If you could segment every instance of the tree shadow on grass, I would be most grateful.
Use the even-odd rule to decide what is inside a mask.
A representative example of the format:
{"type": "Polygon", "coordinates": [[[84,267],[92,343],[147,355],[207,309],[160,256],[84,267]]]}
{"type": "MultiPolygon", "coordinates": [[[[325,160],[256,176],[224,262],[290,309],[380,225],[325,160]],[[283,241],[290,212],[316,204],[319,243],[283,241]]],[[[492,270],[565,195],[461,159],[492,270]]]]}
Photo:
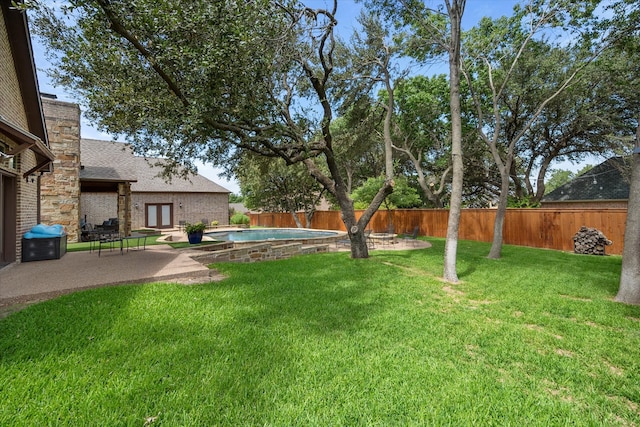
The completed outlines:
{"type": "Polygon", "coordinates": [[[45,356],[61,355],[70,353],[87,347],[93,337],[100,336],[105,330],[109,330],[129,306],[129,302],[134,299],[140,290],[139,286],[120,286],[94,289],[61,296],[55,299],[38,303],[25,308],[0,321],[0,362],[9,363],[15,360],[37,360],[45,356]]]}
{"type": "MultiPolygon", "coordinates": [[[[268,424],[267,415],[288,410],[286,419],[303,424],[305,414],[320,414],[319,403],[331,397],[333,408],[345,402],[339,397],[350,390],[375,367],[388,369],[405,351],[403,345],[421,333],[410,318],[399,318],[398,310],[407,310],[405,286],[411,282],[411,274],[393,264],[441,271],[442,254],[407,251],[374,256],[367,260],[351,260],[347,254],[325,254],[261,264],[221,265],[219,269],[230,277],[222,282],[190,287],[162,284],[98,289],[70,295],[29,308],[0,322],[0,368],[11,378],[21,377],[20,384],[12,380],[8,385],[26,388],[7,405],[16,412],[46,403],[52,411],[42,416],[56,416],[62,424],[72,416],[75,423],[138,423],[144,416],[162,413],[167,424],[268,424]],[[65,395],[64,406],[55,407],[54,396],[65,395]],[[296,406],[287,403],[290,399],[307,394],[296,406]]],[[[617,262],[581,260],[569,269],[562,264],[574,258],[536,252],[506,250],[505,257],[499,264],[482,257],[483,245],[461,249],[461,261],[477,269],[468,273],[470,282],[484,274],[514,275],[523,289],[531,287],[528,277],[541,270],[537,262],[557,263],[580,280],[587,279],[594,269],[604,274],[617,262]]]]}

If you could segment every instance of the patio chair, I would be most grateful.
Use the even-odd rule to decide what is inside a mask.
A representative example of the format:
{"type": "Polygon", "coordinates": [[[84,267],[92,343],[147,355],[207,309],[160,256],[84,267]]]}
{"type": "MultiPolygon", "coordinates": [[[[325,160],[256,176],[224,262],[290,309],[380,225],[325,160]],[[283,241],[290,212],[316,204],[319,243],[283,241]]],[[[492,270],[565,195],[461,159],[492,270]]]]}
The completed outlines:
{"type": "MultiPolygon", "coordinates": [[[[364,231],[365,239],[368,249],[375,249],[375,245],[374,240],[371,236],[372,231],[369,229],[364,231]]],[[[351,241],[348,236],[345,236],[345,238],[337,240],[336,241],[336,248],[338,248],[342,246],[349,246],[350,248],[351,242],[351,241]]]]}
{"type": "Polygon", "coordinates": [[[99,258],[101,256],[101,252],[103,245],[107,245],[111,251],[119,246],[120,252],[123,255],[123,238],[119,231],[114,229],[107,229],[97,228],[88,233],[88,237],[90,244],[90,253],[97,249],[99,258]]]}
{"type": "Polygon", "coordinates": [[[83,219],[81,222],[81,241],[83,242],[87,242],[91,240],[91,235],[94,231],[94,229],[93,224],[85,222],[83,219]]]}
{"type": "Polygon", "coordinates": [[[345,238],[336,240],[335,242],[336,244],[336,248],[340,248],[342,246],[350,246],[351,242],[347,235],[345,238]]]}
{"type": "Polygon", "coordinates": [[[383,247],[386,244],[391,244],[395,243],[395,236],[396,238],[394,226],[393,224],[389,224],[389,228],[378,237],[382,240],[383,247]]]}
{"type": "Polygon", "coordinates": [[[403,237],[403,241],[409,243],[407,242],[411,242],[414,247],[417,243],[417,238],[419,230],[419,226],[415,226],[413,231],[411,235],[406,235],[403,237]]]}
{"type": "Polygon", "coordinates": [[[375,249],[375,242],[373,238],[371,236],[372,230],[370,229],[366,230],[365,231],[365,238],[369,249],[375,249]]]}

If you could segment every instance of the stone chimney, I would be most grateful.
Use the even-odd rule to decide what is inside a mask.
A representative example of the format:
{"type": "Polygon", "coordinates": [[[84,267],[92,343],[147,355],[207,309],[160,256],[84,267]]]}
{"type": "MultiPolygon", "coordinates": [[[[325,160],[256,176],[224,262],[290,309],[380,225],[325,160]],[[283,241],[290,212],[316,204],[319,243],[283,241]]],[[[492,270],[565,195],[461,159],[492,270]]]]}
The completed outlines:
{"type": "Polygon", "coordinates": [[[53,165],[53,172],[44,174],[40,177],[41,195],[41,222],[49,225],[54,224],[60,224],[65,227],[68,242],[79,242],[80,230],[80,110],[79,105],[57,100],[55,96],[42,94],[42,104],[51,152],[56,156],[53,165]]]}

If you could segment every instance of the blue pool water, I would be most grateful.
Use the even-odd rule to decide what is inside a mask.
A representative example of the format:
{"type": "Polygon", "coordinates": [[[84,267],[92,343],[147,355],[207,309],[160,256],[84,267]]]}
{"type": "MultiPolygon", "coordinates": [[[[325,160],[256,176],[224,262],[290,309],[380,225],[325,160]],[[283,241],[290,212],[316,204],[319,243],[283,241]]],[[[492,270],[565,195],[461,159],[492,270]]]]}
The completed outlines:
{"type": "Polygon", "coordinates": [[[286,240],[297,239],[307,239],[337,236],[338,232],[303,229],[265,228],[267,229],[254,229],[231,231],[208,232],[204,234],[216,240],[239,242],[244,241],[286,240]]]}

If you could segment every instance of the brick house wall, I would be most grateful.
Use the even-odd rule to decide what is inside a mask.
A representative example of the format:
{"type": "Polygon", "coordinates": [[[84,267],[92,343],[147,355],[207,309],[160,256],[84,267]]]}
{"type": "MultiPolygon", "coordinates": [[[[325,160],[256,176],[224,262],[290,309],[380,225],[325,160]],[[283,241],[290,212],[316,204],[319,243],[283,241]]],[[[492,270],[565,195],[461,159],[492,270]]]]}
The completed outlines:
{"type": "MultiPolygon", "coordinates": [[[[3,162],[0,166],[0,172],[3,176],[2,180],[7,183],[11,182],[16,187],[12,192],[16,194],[15,204],[17,215],[15,224],[11,224],[12,230],[2,230],[2,235],[15,235],[15,259],[19,262],[21,258],[21,241],[22,235],[38,223],[38,177],[34,175],[26,180],[21,177],[25,172],[36,166],[36,156],[31,150],[26,150],[16,156],[12,162],[3,162]]],[[[28,121],[19,81],[14,65],[7,30],[4,19],[0,13],[0,115],[13,124],[25,130],[29,129],[28,121]]],[[[19,145],[5,135],[0,134],[0,140],[10,151],[19,145]]],[[[0,217],[8,217],[8,213],[0,213],[0,217]]],[[[6,209],[1,202],[0,209],[6,209]]],[[[0,244],[2,244],[2,239],[0,235],[0,244]]]]}
{"type": "MultiPolygon", "coordinates": [[[[21,239],[22,235],[29,230],[40,221],[38,214],[38,176],[32,175],[24,179],[18,180],[18,229],[18,239],[21,239]]],[[[25,172],[36,166],[36,162],[34,154],[31,151],[27,150],[20,154],[19,165],[20,177],[25,172]]]]}
{"type": "Polygon", "coordinates": [[[82,218],[86,217],[87,222],[96,225],[101,225],[106,219],[118,217],[118,196],[116,193],[108,192],[82,192],[80,199],[80,203],[82,207],[81,214],[82,218]]]}
{"type": "Polygon", "coordinates": [[[220,225],[227,225],[229,220],[228,197],[227,193],[175,193],[133,192],[132,197],[132,229],[138,229],[145,226],[145,204],[173,204],[173,222],[174,226],[178,225],[180,221],[197,222],[206,219],[210,222],[213,221],[218,221],[220,225]]]}
{"type": "Polygon", "coordinates": [[[50,147],[56,158],[53,163],[55,173],[43,175],[41,181],[41,221],[46,224],[60,224],[64,226],[67,233],[69,242],[78,241],[80,222],[81,203],[80,196],[80,110],[78,105],[46,97],[41,97],[50,147]]]}
{"type": "Polygon", "coordinates": [[[12,59],[12,54],[4,19],[0,14],[0,59],[0,86],[3,90],[0,90],[0,114],[12,123],[22,126],[24,129],[28,129],[24,105],[22,99],[22,94],[12,59]]]}

